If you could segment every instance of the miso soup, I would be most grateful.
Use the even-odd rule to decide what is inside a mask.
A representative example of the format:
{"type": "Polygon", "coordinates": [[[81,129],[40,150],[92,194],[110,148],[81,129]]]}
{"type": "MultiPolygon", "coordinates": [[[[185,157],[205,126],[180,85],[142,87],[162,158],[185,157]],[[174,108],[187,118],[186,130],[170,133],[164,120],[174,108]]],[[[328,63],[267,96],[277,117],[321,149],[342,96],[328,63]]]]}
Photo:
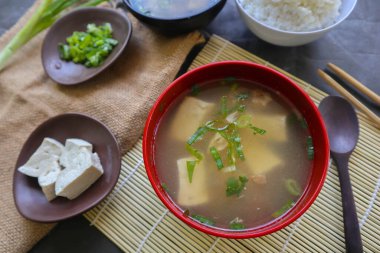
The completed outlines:
{"type": "Polygon", "coordinates": [[[248,229],[263,225],[285,214],[298,200],[306,187],[311,171],[314,152],[311,138],[306,122],[292,104],[279,94],[258,84],[231,78],[194,86],[187,94],[183,94],[168,108],[160,122],[156,133],[155,162],[160,181],[170,197],[185,214],[202,223],[224,229],[248,229]]]}
{"type": "Polygon", "coordinates": [[[220,0],[129,0],[134,9],[146,15],[158,18],[170,19],[181,18],[190,16],[195,15],[203,11],[216,4],[220,0]]]}

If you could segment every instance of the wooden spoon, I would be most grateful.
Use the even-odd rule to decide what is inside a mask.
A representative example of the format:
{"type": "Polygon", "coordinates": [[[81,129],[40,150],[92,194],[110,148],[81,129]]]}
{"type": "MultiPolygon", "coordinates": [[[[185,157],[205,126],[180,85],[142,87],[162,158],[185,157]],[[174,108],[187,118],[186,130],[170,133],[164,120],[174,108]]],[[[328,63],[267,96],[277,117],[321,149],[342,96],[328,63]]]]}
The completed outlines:
{"type": "Polygon", "coordinates": [[[343,207],[344,228],[345,236],[346,252],[353,253],[363,252],[361,237],[352,190],[349,174],[348,165],[349,158],[357,143],[359,135],[359,126],[357,117],[354,109],[351,104],[341,97],[333,96],[328,96],[319,104],[319,109],[325,122],[329,138],[331,155],[337,166],[338,170],[342,197],[343,207]]]}

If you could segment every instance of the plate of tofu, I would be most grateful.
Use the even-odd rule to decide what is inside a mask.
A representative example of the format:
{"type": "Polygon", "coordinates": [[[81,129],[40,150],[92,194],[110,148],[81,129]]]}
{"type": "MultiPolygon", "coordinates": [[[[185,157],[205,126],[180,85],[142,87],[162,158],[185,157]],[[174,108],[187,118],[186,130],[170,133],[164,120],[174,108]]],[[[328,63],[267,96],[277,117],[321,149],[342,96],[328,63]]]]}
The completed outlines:
{"type": "Polygon", "coordinates": [[[66,113],[51,118],[44,122],[34,130],[24,144],[19,155],[15,168],[13,183],[14,200],[19,213],[27,219],[39,222],[55,222],[75,216],[88,210],[105,198],[113,189],[119,177],[121,165],[121,156],[118,143],[109,128],[99,121],[87,115],[75,113],[66,113]]]}

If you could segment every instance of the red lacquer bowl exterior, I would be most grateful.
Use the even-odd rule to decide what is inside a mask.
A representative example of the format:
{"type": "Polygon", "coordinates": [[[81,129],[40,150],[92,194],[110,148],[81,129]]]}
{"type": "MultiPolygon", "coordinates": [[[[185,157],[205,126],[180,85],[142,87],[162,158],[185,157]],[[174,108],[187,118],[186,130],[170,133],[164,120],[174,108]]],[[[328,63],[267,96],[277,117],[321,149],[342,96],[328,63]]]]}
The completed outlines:
{"type": "Polygon", "coordinates": [[[149,179],[156,193],[161,200],[172,213],[184,222],[192,227],[205,233],[226,238],[243,239],[264,236],[279,230],[285,227],[299,218],[310,207],[317,197],[324,183],[328,168],[329,160],[329,148],[328,137],[323,120],[316,106],[306,92],[290,79],[282,74],[268,67],[248,62],[236,61],[226,61],[205,65],[188,72],[177,79],[166,88],[157,100],[151,110],[145,125],[143,141],[143,153],[146,170],[149,179]],[[233,77],[252,81],[270,88],[278,92],[288,99],[302,114],[308,123],[310,132],[312,137],[315,151],[312,170],[307,187],[302,195],[293,208],[284,215],[279,218],[261,226],[241,231],[232,231],[206,226],[195,221],[183,214],[183,211],[177,207],[162,187],[158,177],[155,162],[155,149],[160,147],[155,147],[155,135],[161,119],[167,108],[181,93],[190,91],[191,87],[195,84],[217,79],[222,79],[227,77],[233,77]]]}

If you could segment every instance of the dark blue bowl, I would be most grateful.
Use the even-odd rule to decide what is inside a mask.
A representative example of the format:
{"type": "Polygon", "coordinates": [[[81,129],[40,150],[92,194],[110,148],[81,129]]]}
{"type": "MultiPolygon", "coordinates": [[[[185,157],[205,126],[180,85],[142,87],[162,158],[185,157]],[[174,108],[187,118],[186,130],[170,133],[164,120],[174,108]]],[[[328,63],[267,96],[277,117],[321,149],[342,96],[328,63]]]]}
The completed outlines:
{"type": "Polygon", "coordinates": [[[221,0],[216,3],[212,6],[204,10],[202,10],[198,13],[194,15],[190,15],[185,17],[175,18],[159,18],[147,15],[141,12],[134,7],[130,0],[123,0],[124,4],[127,8],[134,16],[154,29],[165,34],[170,35],[174,35],[188,32],[204,27],[209,24],[222,9],[227,1],[225,0],[221,0]]]}

